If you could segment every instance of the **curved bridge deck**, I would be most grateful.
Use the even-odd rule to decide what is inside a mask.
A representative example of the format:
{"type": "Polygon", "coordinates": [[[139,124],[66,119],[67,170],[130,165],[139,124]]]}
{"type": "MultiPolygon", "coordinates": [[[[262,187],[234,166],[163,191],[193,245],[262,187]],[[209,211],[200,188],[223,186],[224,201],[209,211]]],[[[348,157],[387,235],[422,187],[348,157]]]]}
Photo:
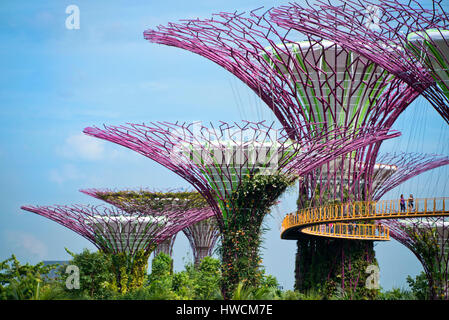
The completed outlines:
{"type": "Polygon", "coordinates": [[[343,204],[338,204],[304,209],[294,213],[287,214],[282,223],[281,230],[281,239],[298,239],[301,233],[324,237],[367,240],[386,241],[390,240],[389,231],[388,227],[375,223],[375,220],[392,219],[404,219],[409,218],[449,216],[449,197],[444,198],[418,199],[414,199],[414,207],[408,207],[407,200],[405,209],[401,209],[399,200],[369,201],[361,201],[343,204]]]}

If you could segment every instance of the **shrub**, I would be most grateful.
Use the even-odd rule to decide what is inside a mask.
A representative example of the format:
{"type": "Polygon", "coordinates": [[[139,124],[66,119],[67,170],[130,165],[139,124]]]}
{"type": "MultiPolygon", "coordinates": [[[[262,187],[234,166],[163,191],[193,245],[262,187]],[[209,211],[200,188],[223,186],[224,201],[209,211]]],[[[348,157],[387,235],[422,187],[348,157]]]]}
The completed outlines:
{"type": "Polygon", "coordinates": [[[26,299],[39,299],[39,296],[41,288],[51,281],[46,275],[53,269],[57,268],[57,265],[44,266],[42,261],[35,265],[26,264],[22,266],[13,254],[10,259],[0,262],[0,299],[4,300],[7,299],[21,300],[26,299]]]}
{"type": "MultiPolygon", "coordinates": [[[[65,289],[68,295],[74,298],[84,298],[88,297],[92,299],[104,299],[109,298],[114,295],[112,291],[115,278],[112,266],[112,262],[110,256],[100,251],[92,252],[85,248],[82,253],[78,254],[73,253],[66,249],[66,251],[72,256],[72,260],[68,263],[78,267],[80,272],[80,289],[65,289]]],[[[62,271],[61,274],[64,284],[68,276],[62,271]]]]}

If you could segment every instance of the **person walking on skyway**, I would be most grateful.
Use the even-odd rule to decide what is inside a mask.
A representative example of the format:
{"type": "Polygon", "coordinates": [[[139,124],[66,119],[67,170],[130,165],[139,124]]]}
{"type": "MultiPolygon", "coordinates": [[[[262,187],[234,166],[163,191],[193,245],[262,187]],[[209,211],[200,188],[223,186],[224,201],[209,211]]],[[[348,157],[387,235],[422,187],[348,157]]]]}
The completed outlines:
{"type": "Polygon", "coordinates": [[[413,211],[414,203],[414,199],[412,194],[411,193],[408,199],[408,209],[411,211],[413,211]]]}
{"type": "Polygon", "coordinates": [[[405,200],[403,194],[401,194],[400,199],[400,210],[401,212],[405,212],[406,208],[405,210],[405,200]]]}

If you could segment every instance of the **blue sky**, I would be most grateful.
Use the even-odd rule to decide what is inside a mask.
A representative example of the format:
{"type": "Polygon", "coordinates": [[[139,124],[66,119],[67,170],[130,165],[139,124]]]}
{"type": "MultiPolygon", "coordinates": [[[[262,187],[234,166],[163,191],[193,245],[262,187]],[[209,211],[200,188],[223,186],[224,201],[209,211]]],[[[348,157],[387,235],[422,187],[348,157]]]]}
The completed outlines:
{"type": "MultiPolygon", "coordinates": [[[[284,3],[277,1],[156,1],[72,1],[2,1],[0,9],[0,178],[1,205],[0,210],[0,260],[7,259],[13,252],[23,262],[37,263],[42,260],[64,260],[69,258],[63,247],[79,253],[84,248],[94,248],[87,240],[49,220],[20,210],[20,205],[33,204],[45,205],[101,202],[80,193],[78,189],[91,187],[130,188],[148,187],[159,189],[188,186],[187,182],[154,162],[127,149],[83,135],[83,128],[94,125],[157,121],[202,121],[274,120],[273,115],[242,83],[210,61],[183,50],[149,43],[143,39],[143,30],[183,18],[208,17],[215,12],[253,9],[262,6],[269,7],[284,3]],[[65,28],[66,6],[76,4],[80,10],[80,30],[69,30],[65,28]]],[[[384,144],[383,150],[417,151],[449,154],[449,129],[424,99],[418,99],[398,120],[394,127],[403,133],[402,137],[384,144]]],[[[279,226],[283,215],[295,209],[295,192],[285,194],[266,222],[271,229],[265,236],[263,254],[266,271],[276,276],[285,289],[293,288],[296,243],[279,239],[279,226]]],[[[419,262],[407,249],[394,241],[376,244],[376,252],[381,270],[381,285],[385,288],[405,285],[406,275],[416,275],[421,269],[419,262]]],[[[415,197],[448,196],[448,168],[442,168],[412,180],[386,196],[389,200],[401,193],[413,192],[415,197]]],[[[174,248],[175,269],[179,270],[192,255],[184,235],[180,234],[174,248]]]]}

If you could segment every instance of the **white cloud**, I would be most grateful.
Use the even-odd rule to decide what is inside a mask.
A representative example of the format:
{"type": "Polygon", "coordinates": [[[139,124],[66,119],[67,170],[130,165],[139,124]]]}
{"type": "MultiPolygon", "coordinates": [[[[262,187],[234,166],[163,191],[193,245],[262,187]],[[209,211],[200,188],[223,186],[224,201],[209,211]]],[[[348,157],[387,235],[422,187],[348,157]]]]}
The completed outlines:
{"type": "Polygon", "coordinates": [[[72,135],[67,138],[64,145],[57,150],[59,154],[67,158],[74,159],[81,159],[90,160],[94,161],[103,159],[105,150],[104,146],[104,142],[100,140],[86,135],[81,133],[81,134],[72,135]]]}
{"type": "Polygon", "coordinates": [[[5,236],[8,244],[13,251],[17,251],[25,253],[27,255],[31,255],[40,259],[44,259],[48,254],[48,249],[46,245],[41,241],[37,238],[31,234],[19,231],[7,231],[5,236]]]}

